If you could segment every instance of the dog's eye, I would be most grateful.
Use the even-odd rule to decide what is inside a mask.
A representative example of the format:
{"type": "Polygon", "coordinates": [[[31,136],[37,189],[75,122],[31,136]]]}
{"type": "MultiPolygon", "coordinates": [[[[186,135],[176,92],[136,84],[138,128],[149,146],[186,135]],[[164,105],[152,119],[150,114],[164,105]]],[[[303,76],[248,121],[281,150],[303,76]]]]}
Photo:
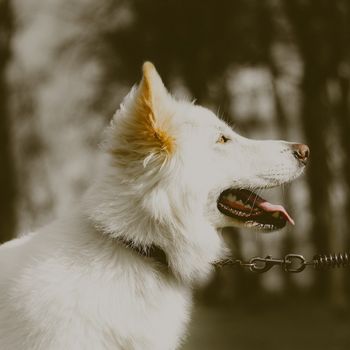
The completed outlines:
{"type": "Polygon", "coordinates": [[[230,139],[227,137],[223,135],[220,135],[219,139],[218,137],[217,143],[223,144],[227,143],[230,139]]]}

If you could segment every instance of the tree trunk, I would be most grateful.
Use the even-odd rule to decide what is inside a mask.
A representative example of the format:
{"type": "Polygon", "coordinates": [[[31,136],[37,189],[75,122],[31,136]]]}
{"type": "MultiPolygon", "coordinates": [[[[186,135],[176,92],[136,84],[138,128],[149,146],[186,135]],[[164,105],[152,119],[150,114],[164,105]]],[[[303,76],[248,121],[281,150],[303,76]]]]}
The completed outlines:
{"type": "MultiPolygon", "coordinates": [[[[302,89],[303,94],[302,121],[304,130],[308,145],[317,151],[313,153],[312,158],[307,173],[307,178],[311,194],[311,205],[313,216],[313,222],[311,235],[315,248],[318,253],[327,253],[330,247],[329,236],[331,234],[330,219],[330,214],[329,185],[331,181],[329,167],[327,161],[328,154],[326,145],[327,139],[326,135],[328,128],[328,116],[325,87],[326,81],[320,72],[312,68],[306,63],[305,68],[305,72],[302,89]]],[[[315,286],[316,294],[328,294],[329,290],[329,273],[317,274],[315,286]]]]}
{"type": "MultiPolygon", "coordinates": [[[[317,253],[328,253],[330,248],[331,222],[331,212],[329,192],[331,177],[328,161],[329,154],[327,146],[331,114],[331,108],[327,92],[327,83],[334,73],[339,62],[338,51],[335,44],[338,33],[337,19],[338,15],[334,2],[325,0],[319,2],[307,1],[291,1],[285,0],[284,3],[286,12],[294,32],[297,44],[304,63],[304,72],[301,89],[302,101],[301,120],[307,143],[310,147],[312,156],[307,172],[307,178],[310,190],[312,215],[313,219],[311,231],[312,240],[317,253]]],[[[331,288],[330,272],[315,275],[315,293],[322,295],[329,295],[331,288]]]]}
{"type": "MultiPolygon", "coordinates": [[[[350,68],[349,65],[345,75],[338,77],[341,94],[341,98],[339,102],[337,117],[339,132],[341,139],[341,143],[345,156],[345,160],[343,166],[343,173],[346,189],[346,194],[345,213],[346,221],[345,226],[349,231],[350,223],[350,138],[349,136],[350,124],[350,68]]],[[[344,251],[350,252],[350,240],[348,232],[345,232],[346,236],[345,241],[344,251]]],[[[343,275],[347,290],[346,295],[349,295],[350,285],[350,280],[346,277],[347,271],[345,271],[343,275]]]]}
{"type": "Polygon", "coordinates": [[[6,69],[10,56],[10,40],[12,29],[12,14],[9,0],[0,0],[0,164],[1,164],[0,179],[0,243],[4,242],[12,238],[15,232],[15,184],[11,144],[10,137],[10,126],[8,108],[8,97],[6,77],[6,69]]]}

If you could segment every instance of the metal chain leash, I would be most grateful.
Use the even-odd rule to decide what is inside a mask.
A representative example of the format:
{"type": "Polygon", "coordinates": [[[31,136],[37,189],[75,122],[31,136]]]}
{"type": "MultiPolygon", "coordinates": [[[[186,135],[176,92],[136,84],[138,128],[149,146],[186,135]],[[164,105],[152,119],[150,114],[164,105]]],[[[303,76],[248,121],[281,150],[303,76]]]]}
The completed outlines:
{"type": "Polygon", "coordinates": [[[323,270],[333,268],[350,267],[350,253],[339,253],[337,254],[333,254],[315,255],[312,260],[307,260],[303,255],[295,254],[287,254],[281,259],[275,259],[270,256],[262,257],[253,257],[248,261],[244,261],[240,259],[228,259],[221,262],[216,266],[221,267],[228,265],[237,265],[244,268],[249,268],[250,271],[257,273],[263,273],[268,271],[275,266],[280,266],[284,272],[291,273],[298,273],[304,271],[306,267],[310,266],[317,270],[323,270]]]}

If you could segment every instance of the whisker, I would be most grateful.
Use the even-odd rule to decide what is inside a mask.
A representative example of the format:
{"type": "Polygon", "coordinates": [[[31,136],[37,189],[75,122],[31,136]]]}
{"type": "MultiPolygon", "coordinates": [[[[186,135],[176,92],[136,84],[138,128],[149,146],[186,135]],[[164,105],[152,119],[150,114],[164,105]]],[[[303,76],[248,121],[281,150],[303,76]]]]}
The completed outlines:
{"type": "Polygon", "coordinates": [[[258,190],[255,196],[255,199],[254,199],[251,211],[249,215],[251,215],[254,209],[255,204],[258,196],[259,196],[262,191],[262,188],[258,189],[258,190]]]}
{"type": "Polygon", "coordinates": [[[244,203],[247,204],[248,203],[250,198],[252,197],[250,196],[254,193],[253,192],[252,190],[246,202],[244,203]]]}
{"type": "Polygon", "coordinates": [[[246,204],[248,203],[253,193],[254,195],[254,192],[260,190],[258,189],[262,189],[258,187],[252,187],[249,189],[251,193],[250,194],[246,202],[244,203],[246,204]]]}

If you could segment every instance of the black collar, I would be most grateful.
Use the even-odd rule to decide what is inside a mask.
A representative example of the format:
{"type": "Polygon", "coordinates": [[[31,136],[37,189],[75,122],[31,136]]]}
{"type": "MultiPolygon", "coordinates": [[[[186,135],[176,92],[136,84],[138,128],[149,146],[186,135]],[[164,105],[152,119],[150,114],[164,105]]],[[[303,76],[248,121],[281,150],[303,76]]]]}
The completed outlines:
{"type": "Polygon", "coordinates": [[[118,237],[118,242],[119,242],[125,247],[133,251],[139,255],[147,259],[151,259],[156,262],[162,271],[165,271],[172,274],[172,272],[169,266],[168,261],[166,254],[163,249],[153,244],[150,246],[145,247],[138,245],[136,245],[133,241],[120,237],[118,237]]]}
{"type": "MultiPolygon", "coordinates": [[[[161,271],[169,275],[174,276],[174,274],[169,265],[167,257],[165,251],[159,247],[153,244],[150,246],[144,247],[136,244],[132,241],[118,236],[118,241],[125,247],[136,253],[141,256],[148,259],[152,259],[158,266],[161,271]]],[[[232,263],[232,259],[224,259],[224,260],[214,263],[213,262],[213,266],[218,269],[228,264],[232,263]]]]}

